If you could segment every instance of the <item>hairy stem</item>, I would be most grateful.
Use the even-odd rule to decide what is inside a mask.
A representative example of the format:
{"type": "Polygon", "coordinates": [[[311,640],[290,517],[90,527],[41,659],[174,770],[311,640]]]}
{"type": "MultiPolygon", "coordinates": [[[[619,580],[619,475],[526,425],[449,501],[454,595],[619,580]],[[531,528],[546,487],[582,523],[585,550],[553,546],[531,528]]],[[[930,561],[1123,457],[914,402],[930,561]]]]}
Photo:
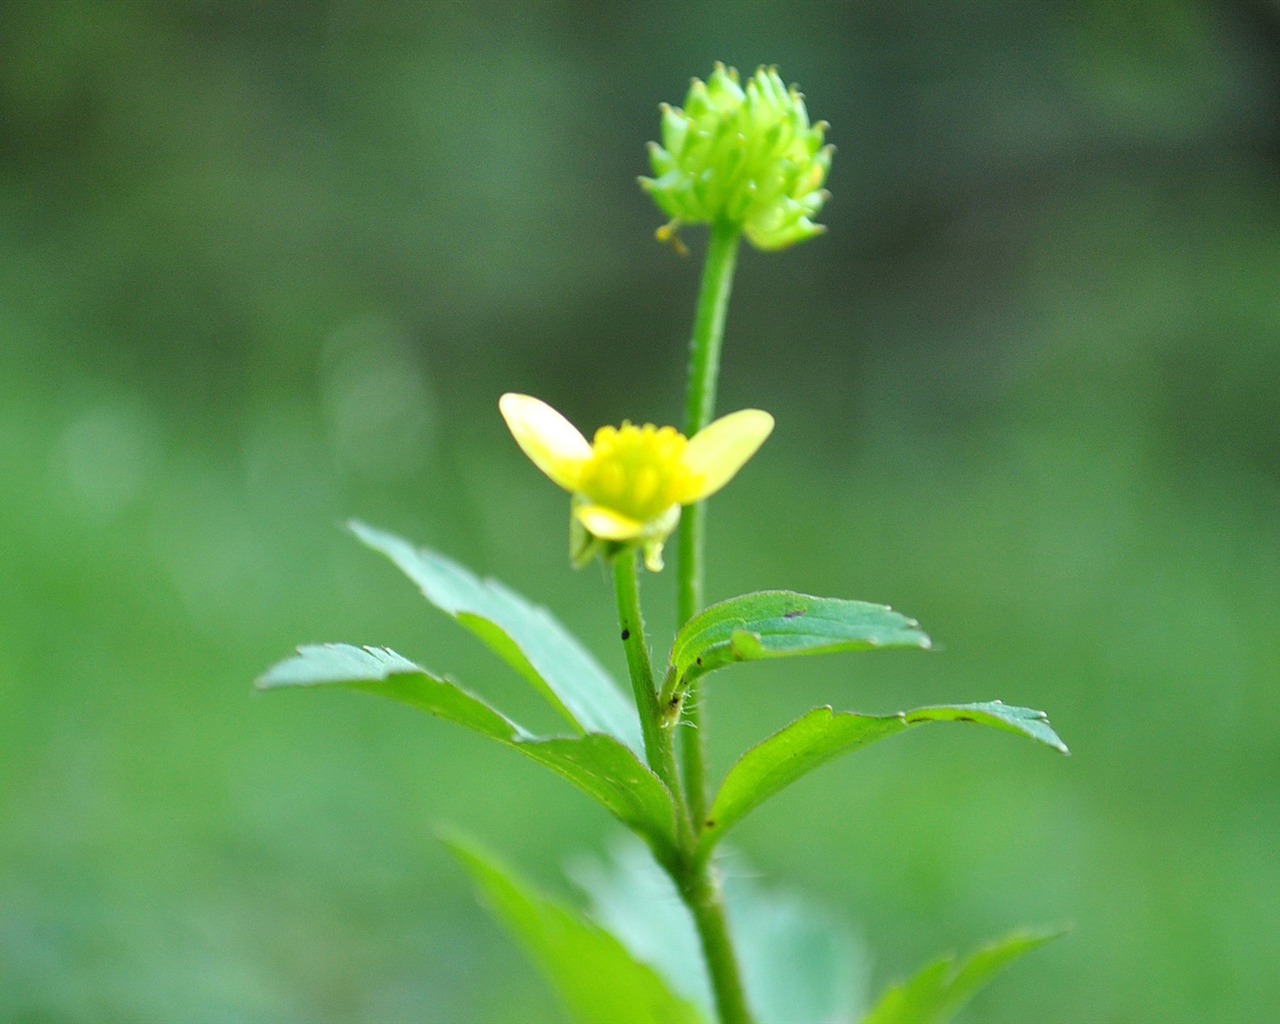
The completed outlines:
{"type": "Polygon", "coordinates": [[[752,1018],[748,1005],[729,929],[722,891],[714,863],[704,861],[691,868],[691,876],[681,891],[685,902],[693,915],[701,940],[713,988],[720,1024],[751,1024],[752,1018]]]}
{"type": "Polygon", "coordinates": [[[660,708],[639,598],[637,558],[635,551],[624,551],[614,558],[613,570],[620,629],[645,743],[646,756],[650,766],[671,791],[676,805],[678,850],[674,858],[664,862],[696,924],[714,990],[717,1009],[721,1024],[750,1024],[751,1019],[729,931],[725,907],[715,865],[707,858],[697,857],[697,831],[690,818],[675,761],[672,728],[662,728],[660,708]]]}
{"type": "Polygon", "coordinates": [[[637,556],[633,549],[618,553],[613,562],[613,571],[621,640],[623,644],[644,739],[646,758],[650,766],[667,786],[676,802],[682,843],[690,842],[690,825],[676,766],[671,730],[661,727],[658,697],[639,598],[637,556]]]}
{"type": "MultiPolygon", "coordinates": [[[[708,424],[714,415],[723,332],[736,263],[740,228],[720,223],[712,226],[704,266],[690,350],[684,429],[690,438],[708,424]]],[[[710,860],[697,858],[690,846],[676,881],[695,921],[710,974],[721,1024],[749,1024],[751,1018],[729,929],[723,897],[715,866],[710,860]]],[[[707,792],[706,746],[701,698],[696,682],[685,697],[681,752],[685,800],[695,844],[706,814],[707,792]]],[[[703,603],[703,558],[706,518],[704,502],[684,509],[678,542],[677,614],[680,627],[701,610],[703,603]]]]}
{"type": "MultiPolygon", "coordinates": [[[[684,428],[686,436],[692,436],[708,424],[714,414],[723,331],[736,263],[740,232],[736,226],[717,223],[711,227],[690,348],[684,428]]],[[[703,555],[706,519],[704,502],[685,508],[679,533],[677,563],[678,572],[677,595],[678,627],[700,611],[703,603],[703,555]]],[[[706,812],[707,790],[706,746],[700,695],[695,685],[685,698],[681,751],[685,791],[695,829],[700,827],[706,812]]]]}

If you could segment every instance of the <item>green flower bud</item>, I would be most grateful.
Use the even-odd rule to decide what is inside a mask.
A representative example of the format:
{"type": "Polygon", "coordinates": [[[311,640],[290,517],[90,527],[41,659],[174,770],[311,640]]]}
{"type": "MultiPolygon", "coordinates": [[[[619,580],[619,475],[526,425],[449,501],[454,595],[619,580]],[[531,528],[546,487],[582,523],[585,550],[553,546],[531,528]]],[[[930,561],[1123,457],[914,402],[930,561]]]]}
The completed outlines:
{"type": "Polygon", "coordinates": [[[718,63],[708,81],[693,80],[683,109],[662,104],[661,143],[649,143],[649,155],[654,177],[639,179],[642,186],[672,221],[657,233],[662,240],[672,239],[680,224],[727,223],[738,226],[757,249],[777,250],[821,233],[825,229],[812,221],[829,194],[822,188],[834,148],[823,144],[826,122],[810,125],[802,95],[793,87],[787,89],[774,68],[759,68],[742,88],[737,71],[718,63]]]}

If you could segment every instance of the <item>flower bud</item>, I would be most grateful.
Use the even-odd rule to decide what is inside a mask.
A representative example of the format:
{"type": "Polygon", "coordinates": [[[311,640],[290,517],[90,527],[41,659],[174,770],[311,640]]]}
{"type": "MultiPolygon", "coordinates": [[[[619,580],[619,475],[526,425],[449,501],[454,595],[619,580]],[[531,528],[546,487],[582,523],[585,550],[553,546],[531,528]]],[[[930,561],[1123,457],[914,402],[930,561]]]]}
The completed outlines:
{"type": "Polygon", "coordinates": [[[759,68],[743,88],[736,70],[719,63],[706,83],[694,78],[682,109],[662,104],[661,142],[648,145],[653,178],[641,177],[640,183],[672,221],[658,233],[660,238],[670,238],[681,224],[726,223],[739,227],[753,245],[762,250],[781,249],[823,232],[824,228],[812,222],[829,194],[822,188],[834,149],[823,144],[826,122],[810,125],[802,95],[793,87],[787,89],[774,68],[759,68]]]}

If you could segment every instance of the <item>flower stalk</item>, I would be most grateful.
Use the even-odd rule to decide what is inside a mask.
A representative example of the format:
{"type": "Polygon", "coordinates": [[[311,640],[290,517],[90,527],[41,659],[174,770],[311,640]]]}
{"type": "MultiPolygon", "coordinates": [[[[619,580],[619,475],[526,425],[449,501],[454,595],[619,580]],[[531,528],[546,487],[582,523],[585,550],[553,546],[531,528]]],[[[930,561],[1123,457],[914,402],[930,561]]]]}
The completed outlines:
{"type": "MultiPolygon", "coordinates": [[[[741,233],[737,226],[720,221],[711,227],[690,348],[686,397],[686,432],[696,432],[711,420],[715,408],[721,348],[741,233]]],[[[677,575],[677,629],[703,608],[703,563],[706,523],[706,505],[701,501],[686,508],[678,540],[677,575]]],[[[685,697],[684,714],[687,727],[682,731],[681,752],[685,786],[691,817],[699,824],[705,819],[707,794],[706,745],[702,704],[695,685],[685,697]]]]}
{"type": "MultiPolygon", "coordinates": [[[[722,341],[742,230],[734,224],[719,222],[712,225],[704,264],[688,364],[685,432],[696,433],[711,420],[715,409],[722,341]]],[[[751,1020],[714,863],[699,858],[690,868],[692,885],[681,889],[697,926],[711,977],[721,1024],[744,1024],[751,1020]]],[[[707,811],[707,771],[705,715],[697,680],[683,698],[684,728],[681,732],[682,774],[687,808],[695,833],[701,830],[707,811]]],[[[677,630],[703,608],[706,504],[700,501],[684,509],[677,547],[677,630]]]]}
{"type": "Polygon", "coordinates": [[[650,766],[671,792],[677,804],[678,830],[685,845],[690,841],[689,819],[675,762],[671,731],[660,726],[660,710],[639,596],[637,563],[635,551],[623,550],[613,559],[613,574],[621,640],[623,644],[644,739],[646,758],[650,766]]]}
{"type": "Polygon", "coordinates": [[[700,936],[721,1024],[750,1024],[751,1018],[729,930],[724,901],[715,863],[697,855],[697,818],[691,819],[675,761],[672,729],[661,726],[661,714],[639,597],[637,557],[633,550],[621,550],[612,561],[620,631],[641,723],[649,765],[668,787],[676,804],[678,849],[675,859],[665,865],[691,914],[700,936]]]}

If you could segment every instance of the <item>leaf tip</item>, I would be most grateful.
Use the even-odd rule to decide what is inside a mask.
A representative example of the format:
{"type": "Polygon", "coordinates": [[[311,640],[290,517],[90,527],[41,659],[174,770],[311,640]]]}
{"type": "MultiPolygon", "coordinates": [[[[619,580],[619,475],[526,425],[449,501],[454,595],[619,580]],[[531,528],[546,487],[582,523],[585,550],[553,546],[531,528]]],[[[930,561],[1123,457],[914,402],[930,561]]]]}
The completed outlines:
{"type": "Polygon", "coordinates": [[[288,657],[274,664],[253,681],[252,688],[255,692],[277,689],[289,685],[290,680],[287,674],[287,668],[295,664],[305,653],[304,647],[300,646],[295,648],[293,653],[288,657]]]}

